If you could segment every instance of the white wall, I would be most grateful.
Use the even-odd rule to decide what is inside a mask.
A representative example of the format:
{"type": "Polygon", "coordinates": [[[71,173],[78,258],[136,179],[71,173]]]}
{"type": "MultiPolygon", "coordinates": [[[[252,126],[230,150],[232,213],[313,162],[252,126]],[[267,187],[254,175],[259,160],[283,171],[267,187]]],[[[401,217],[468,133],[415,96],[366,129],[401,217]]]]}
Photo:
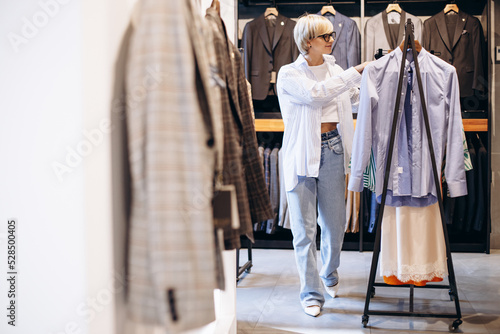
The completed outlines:
{"type": "Polygon", "coordinates": [[[117,69],[123,68],[126,35],[134,0],[28,0],[18,1],[0,0],[0,186],[0,333],[73,334],[105,334],[122,333],[126,317],[124,303],[125,219],[126,206],[122,196],[126,185],[122,182],[126,172],[122,166],[127,153],[122,150],[123,131],[121,115],[110,111],[120,89],[123,73],[117,69]],[[7,311],[2,305],[7,305],[6,259],[7,221],[10,217],[18,220],[18,271],[16,328],[7,325],[7,311]]]}
{"type": "Polygon", "coordinates": [[[85,285],[85,255],[84,246],[85,220],[84,189],[86,180],[82,157],[76,151],[86,149],[82,146],[84,129],[81,58],[81,33],[80,2],[76,0],[55,2],[43,9],[37,0],[12,1],[0,0],[0,162],[0,316],[0,333],[48,333],[85,332],[86,324],[85,319],[77,314],[77,307],[86,300],[85,285]],[[5,305],[7,305],[6,264],[6,220],[12,217],[19,221],[17,262],[19,275],[17,285],[17,317],[16,328],[7,325],[5,305]],[[62,169],[57,174],[53,168],[57,162],[62,169]]]}
{"type": "Polygon", "coordinates": [[[116,321],[116,301],[123,294],[123,279],[118,271],[114,269],[115,250],[111,198],[111,152],[110,139],[116,130],[109,127],[116,59],[121,40],[128,23],[132,1],[62,0],[26,0],[17,2],[0,0],[0,122],[0,301],[1,305],[7,305],[6,256],[7,218],[16,218],[19,222],[17,328],[7,325],[6,310],[0,307],[0,333],[74,333],[115,333],[116,321]]]}

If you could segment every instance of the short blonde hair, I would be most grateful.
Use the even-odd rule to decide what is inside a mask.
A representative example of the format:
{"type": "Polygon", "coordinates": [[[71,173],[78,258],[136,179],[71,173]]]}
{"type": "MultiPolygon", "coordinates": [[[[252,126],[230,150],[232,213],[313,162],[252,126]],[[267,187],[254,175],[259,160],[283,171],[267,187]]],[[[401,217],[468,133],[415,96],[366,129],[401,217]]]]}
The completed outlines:
{"type": "Polygon", "coordinates": [[[304,55],[308,53],[308,49],[307,42],[323,34],[329,33],[333,32],[333,26],[331,22],[326,18],[320,15],[314,14],[309,14],[307,13],[300,17],[295,26],[294,31],[294,39],[297,46],[300,52],[304,55]]]}

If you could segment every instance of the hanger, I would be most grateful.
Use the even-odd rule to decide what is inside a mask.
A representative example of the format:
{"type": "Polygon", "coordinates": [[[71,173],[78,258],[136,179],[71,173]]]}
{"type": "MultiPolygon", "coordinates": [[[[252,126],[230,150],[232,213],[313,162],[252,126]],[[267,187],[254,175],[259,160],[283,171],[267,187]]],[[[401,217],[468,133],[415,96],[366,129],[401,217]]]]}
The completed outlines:
{"type": "Polygon", "coordinates": [[[393,50],[384,50],[381,48],[380,47],[377,51],[377,52],[374,56],[375,59],[377,60],[384,56],[385,55],[392,51],[393,50]]]}
{"type": "Polygon", "coordinates": [[[332,1],[330,0],[329,4],[322,7],[321,11],[321,15],[325,15],[327,13],[331,13],[332,15],[336,15],[336,12],[332,4],[332,1]]]}
{"type": "Polygon", "coordinates": [[[401,14],[402,10],[399,4],[395,1],[394,2],[394,3],[388,5],[386,9],[386,12],[389,13],[393,11],[395,11],[401,14]]]}
{"type": "Polygon", "coordinates": [[[270,7],[266,8],[264,15],[266,18],[271,15],[276,16],[277,18],[278,14],[278,10],[274,7],[270,7]]]}
{"type": "Polygon", "coordinates": [[[275,0],[273,0],[272,3],[272,5],[270,7],[266,8],[264,15],[265,17],[266,18],[271,15],[275,16],[276,18],[279,14],[278,11],[276,7],[276,3],[275,0]]]}
{"type": "Polygon", "coordinates": [[[220,1],[218,0],[213,0],[211,5],[210,7],[216,10],[220,17],[220,1]]]}
{"type": "Polygon", "coordinates": [[[327,13],[331,13],[332,15],[336,15],[336,12],[332,5],[325,5],[327,6],[323,6],[321,10],[321,15],[325,15],[327,13]]]}
{"type": "MultiPolygon", "coordinates": [[[[417,53],[420,53],[422,49],[422,47],[418,40],[414,40],[415,46],[417,53]]],[[[403,51],[404,44],[406,41],[406,40],[404,41],[400,44],[399,48],[403,51]]]]}
{"type": "Polygon", "coordinates": [[[447,14],[452,11],[453,11],[458,14],[459,10],[458,6],[455,3],[455,1],[451,1],[451,3],[446,5],[444,9],[444,13],[447,14]]]}

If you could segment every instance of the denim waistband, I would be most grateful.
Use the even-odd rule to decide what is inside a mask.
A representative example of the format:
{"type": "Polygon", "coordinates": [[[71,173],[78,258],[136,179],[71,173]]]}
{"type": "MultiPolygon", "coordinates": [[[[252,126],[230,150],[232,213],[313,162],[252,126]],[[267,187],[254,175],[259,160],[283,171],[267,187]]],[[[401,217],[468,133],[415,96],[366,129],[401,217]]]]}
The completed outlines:
{"type": "Polygon", "coordinates": [[[324,133],[321,134],[321,139],[322,141],[326,141],[339,135],[338,130],[339,129],[337,129],[324,133]]]}

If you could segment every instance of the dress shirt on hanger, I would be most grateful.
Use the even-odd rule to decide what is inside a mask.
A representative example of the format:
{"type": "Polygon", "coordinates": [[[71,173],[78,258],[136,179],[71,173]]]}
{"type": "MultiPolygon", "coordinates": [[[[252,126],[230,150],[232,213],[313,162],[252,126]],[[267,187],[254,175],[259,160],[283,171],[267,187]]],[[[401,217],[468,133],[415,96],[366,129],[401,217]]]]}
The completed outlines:
{"type": "MultiPolygon", "coordinates": [[[[376,169],[375,185],[377,197],[381,196],[382,192],[388,141],[392,124],[386,120],[391,119],[395,104],[394,91],[396,93],[402,55],[400,48],[396,48],[392,53],[366,66],[363,72],[360,101],[351,162],[351,178],[349,184],[349,190],[363,191],[363,173],[368,165],[372,151],[376,169]]],[[[465,175],[462,133],[462,122],[460,110],[458,83],[455,68],[422,49],[418,56],[425,98],[429,112],[429,120],[433,138],[437,167],[440,171],[445,149],[447,159],[445,174],[452,197],[465,195],[467,191],[465,175]]],[[[419,89],[412,89],[410,98],[412,111],[406,116],[408,122],[404,123],[402,119],[404,113],[400,112],[398,118],[398,130],[405,126],[412,137],[407,146],[399,145],[407,134],[402,131],[397,132],[388,187],[388,195],[386,205],[393,206],[409,205],[414,206],[426,206],[437,202],[436,192],[432,176],[432,170],[427,139],[423,125],[419,89]]],[[[404,76],[407,81],[410,68],[415,71],[413,61],[406,60],[404,76]]],[[[407,93],[407,85],[403,85],[402,93],[405,97],[407,93]]],[[[403,104],[400,110],[405,110],[403,104]]]]}

